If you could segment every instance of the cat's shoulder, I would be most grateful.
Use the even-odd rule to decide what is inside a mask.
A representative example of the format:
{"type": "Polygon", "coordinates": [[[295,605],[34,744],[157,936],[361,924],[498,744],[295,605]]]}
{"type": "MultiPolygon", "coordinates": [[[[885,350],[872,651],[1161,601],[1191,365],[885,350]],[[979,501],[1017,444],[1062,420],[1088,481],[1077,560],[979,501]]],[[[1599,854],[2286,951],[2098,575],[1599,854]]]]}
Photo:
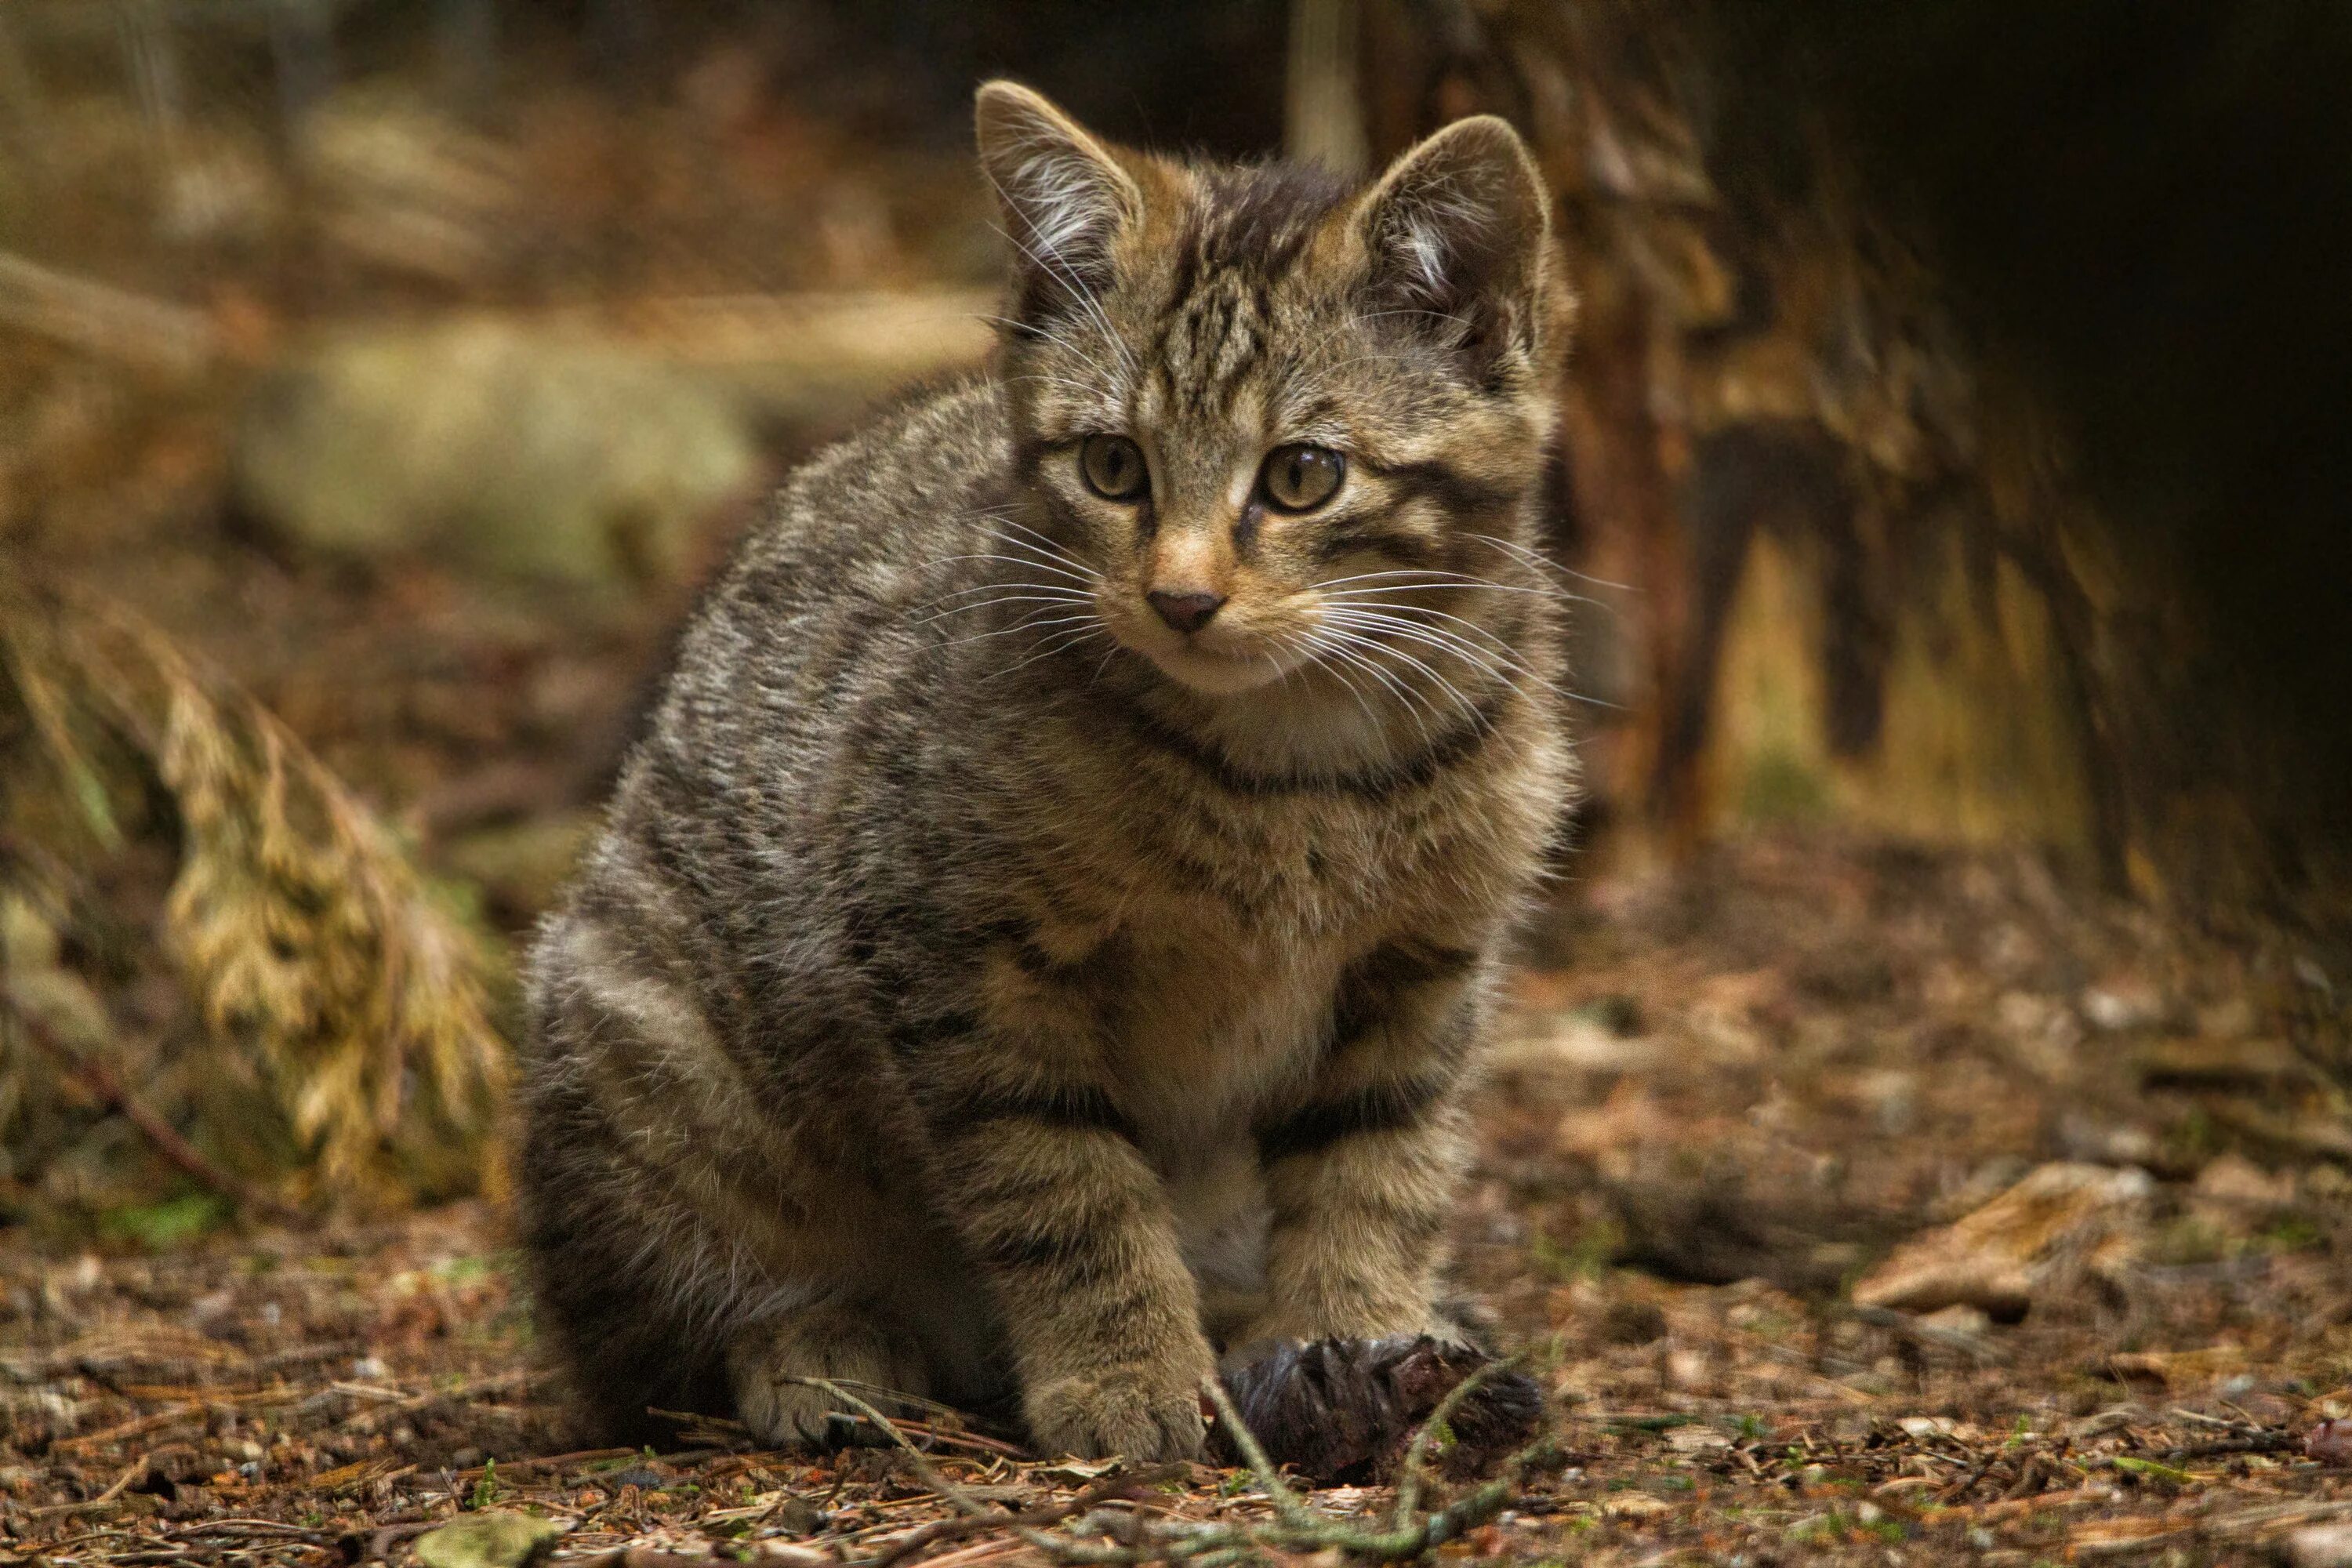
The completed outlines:
{"type": "Polygon", "coordinates": [[[1002,477],[1011,458],[1010,426],[999,382],[983,370],[914,383],[871,409],[856,427],[818,452],[788,478],[779,496],[777,512],[887,501],[948,499],[1002,477]]]}
{"type": "Polygon", "coordinates": [[[768,614],[789,605],[833,599],[865,585],[876,571],[895,578],[913,563],[950,554],[950,543],[967,537],[1004,489],[1012,440],[999,384],[982,371],[917,384],[872,409],[856,427],[823,447],[788,474],[737,546],[703,611],[721,615],[748,606],[768,614]]]}

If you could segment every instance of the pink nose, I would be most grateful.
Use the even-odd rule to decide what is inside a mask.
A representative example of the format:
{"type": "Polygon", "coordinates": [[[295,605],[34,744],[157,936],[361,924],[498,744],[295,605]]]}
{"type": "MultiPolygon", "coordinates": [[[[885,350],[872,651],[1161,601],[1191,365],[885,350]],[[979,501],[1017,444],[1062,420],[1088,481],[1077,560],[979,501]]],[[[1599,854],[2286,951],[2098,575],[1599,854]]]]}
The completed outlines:
{"type": "Polygon", "coordinates": [[[1225,601],[1224,595],[1208,592],[1176,592],[1152,589],[1145,597],[1166,625],[1181,633],[1192,633],[1205,626],[1225,601]]]}

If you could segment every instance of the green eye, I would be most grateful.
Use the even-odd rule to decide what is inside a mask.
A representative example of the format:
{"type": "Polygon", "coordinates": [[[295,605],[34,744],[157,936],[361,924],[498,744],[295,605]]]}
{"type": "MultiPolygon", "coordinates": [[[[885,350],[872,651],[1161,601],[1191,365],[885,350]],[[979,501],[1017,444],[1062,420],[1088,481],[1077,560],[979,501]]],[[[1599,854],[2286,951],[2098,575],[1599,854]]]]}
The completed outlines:
{"type": "Polygon", "coordinates": [[[1291,444],[1275,449],[1269,456],[1262,471],[1261,486],[1268,501],[1286,511],[1306,511],[1324,504],[1339,490],[1344,478],[1345,464],[1340,453],[1327,447],[1305,444],[1291,444]]]}
{"type": "Polygon", "coordinates": [[[1149,472],[1139,446],[1128,437],[1112,435],[1089,436],[1080,447],[1080,472],[1089,489],[1103,498],[1115,500],[1131,500],[1140,498],[1149,489],[1149,472]]]}

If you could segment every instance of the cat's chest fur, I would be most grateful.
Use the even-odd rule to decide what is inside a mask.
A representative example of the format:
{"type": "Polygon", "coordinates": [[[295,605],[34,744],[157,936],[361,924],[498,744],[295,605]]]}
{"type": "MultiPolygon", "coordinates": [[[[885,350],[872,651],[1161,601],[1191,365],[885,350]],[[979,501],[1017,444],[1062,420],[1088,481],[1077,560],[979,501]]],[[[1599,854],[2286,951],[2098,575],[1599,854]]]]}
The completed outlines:
{"type": "Polygon", "coordinates": [[[1311,1073],[1328,1038],[1331,1000],[1345,958],[1338,942],[1279,952],[1212,945],[1197,938],[1138,950],[1117,1026],[1104,1042],[1107,1064],[1123,1103],[1160,1165],[1179,1169],[1216,1144],[1244,1135],[1265,1108],[1292,1095],[1311,1073]]]}
{"type": "Polygon", "coordinates": [[[1068,960],[1105,954],[1099,1047],[1119,1099],[1163,1167],[1178,1166],[1249,1131],[1252,1121],[1297,1098],[1330,1046],[1341,975],[1385,944],[1402,940],[1475,950],[1486,942],[1519,888],[1543,818],[1515,806],[1547,758],[1528,734],[1507,730],[1455,773],[1393,791],[1297,788],[1253,793],[1202,775],[1194,760],[1132,753],[1067,795],[1035,800],[1032,865],[1052,868],[1033,884],[1044,942],[1068,960]]]}

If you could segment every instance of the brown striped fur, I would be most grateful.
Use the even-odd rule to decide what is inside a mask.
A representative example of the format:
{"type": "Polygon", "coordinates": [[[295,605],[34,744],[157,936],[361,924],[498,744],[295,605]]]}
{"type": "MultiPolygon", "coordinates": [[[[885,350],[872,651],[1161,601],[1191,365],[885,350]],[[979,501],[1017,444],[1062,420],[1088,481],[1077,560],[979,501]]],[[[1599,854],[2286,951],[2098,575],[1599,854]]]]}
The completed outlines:
{"type": "Polygon", "coordinates": [[[817,1373],[1017,1414],[1044,1448],[1160,1458],[1200,1451],[1197,1385],[1218,1358],[1312,1337],[1454,1332],[1435,1304],[1445,1221],[1464,1158],[1463,1108],[1505,931],[1537,877],[1571,776],[1558,707],[1558,605],[1531,551],[1565,319],[1538,177],[1502,121],[1464,121],[1411,152],[1369,192],[1295,169],[1208,166],[1104,146],[1025,89],[992,83],[980,94],[981,150],[1020,258],[1000,353],[987,374],[916,397],[814,459],[788,484],[698,616],[586,867],[534,951],[521,1191],[546,1326],[604,1422],[633,1433],[648,1407],[730,1409],[772,1441],[821,1438],[826,1400],[790,1379],[817,1373]],[[1305,514],[1269,507],[1258,474],[1271,448],[1304,440],[1342,454],[1339,493],[1305,514]],[[1150,466],[1148,496],[1108,501],[1080,478],[1087,436],[1129,437],[1150,466]],[[1214,617],[1187,635],[1150,609],[1153,589],[1222,595],[1214,617]]]}

